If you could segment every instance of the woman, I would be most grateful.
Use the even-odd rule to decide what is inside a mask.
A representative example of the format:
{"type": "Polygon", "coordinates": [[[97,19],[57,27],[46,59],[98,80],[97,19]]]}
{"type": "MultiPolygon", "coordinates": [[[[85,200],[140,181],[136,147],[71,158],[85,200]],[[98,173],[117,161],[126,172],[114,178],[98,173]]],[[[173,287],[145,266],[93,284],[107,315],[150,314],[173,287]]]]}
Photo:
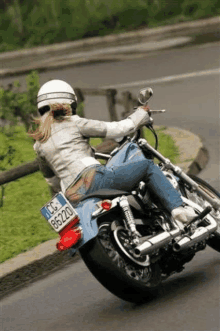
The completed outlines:
{"type": "Polygon", "coordinates": [[[34,122],[39,126],[34,132],[28,132],[36,141],[34,148],[38,156],[40,168],[48,184],[52,187],[55,192],[62,190],[72,203],[78,203],[83,196],[98,190],[106,188],[123,190],[127,191],[131,190],[142,180],[147,183],[148,187],[157,195],[163,205],[172,215],[177,221],[188,222],[195,214],[183,207],[183,202],[180,195],[173,187],[161,171],[158,166],[154,165],[153,161],[148,159],[137,162],[129,161],[119,167],[113,167],[108,168],[100,164],[94,157],[94,152],[89,143],[89,137],[114,138],[128,135],[134,132],[140,127],[148,123],[149,117],[146,107],[140,107],[131,115],[127,119],[116,122],[107,122],[92,120],[81,118],[76,114],[77,98],[74,91],[70,85],[63,81],[59,80],[53,80],[46,83],[40,88],[37,99],[39,113],[42,116],[34,122]]]}

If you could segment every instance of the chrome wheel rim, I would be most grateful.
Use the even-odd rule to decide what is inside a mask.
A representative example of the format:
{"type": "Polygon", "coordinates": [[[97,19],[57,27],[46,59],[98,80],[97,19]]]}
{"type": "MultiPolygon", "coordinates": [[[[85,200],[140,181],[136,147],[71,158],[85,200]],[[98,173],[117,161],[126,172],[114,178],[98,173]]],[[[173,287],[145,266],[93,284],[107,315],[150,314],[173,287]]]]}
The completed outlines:
{"type": "Polygon", "coordinates": [[[124,272],[131,278],[135,280],[140,281],[146,285],[151,280],[152,276],[152,271],[150,266],[146,266],[146,267],[138,265],[134,265],[134,263],[130,263],[121,256],[117,250],[112,242],[110,230],[110,224],[102,224],[100,228],[99,236],[99,240],[102,246],[107,254],[115,265],[124,272]]]}

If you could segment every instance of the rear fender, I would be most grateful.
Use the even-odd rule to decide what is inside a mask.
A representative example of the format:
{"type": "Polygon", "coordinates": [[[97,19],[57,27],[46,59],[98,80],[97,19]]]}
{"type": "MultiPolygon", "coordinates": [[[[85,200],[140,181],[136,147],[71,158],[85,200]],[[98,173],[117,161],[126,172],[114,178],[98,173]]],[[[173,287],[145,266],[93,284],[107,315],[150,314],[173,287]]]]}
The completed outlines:
{"type": "Polygon", "coordinates": [[[81,227],[83,235],[80,241],[77,245],[77,249],[92,239],[98,234],[98,229],[97,220],[93,218],[92,217],[92,213],[97,209],[96,204],[102,199],[96,198],[90,198],[79,203],[75,208],[79,216],[80,221],[77,225],[81,227]]]}

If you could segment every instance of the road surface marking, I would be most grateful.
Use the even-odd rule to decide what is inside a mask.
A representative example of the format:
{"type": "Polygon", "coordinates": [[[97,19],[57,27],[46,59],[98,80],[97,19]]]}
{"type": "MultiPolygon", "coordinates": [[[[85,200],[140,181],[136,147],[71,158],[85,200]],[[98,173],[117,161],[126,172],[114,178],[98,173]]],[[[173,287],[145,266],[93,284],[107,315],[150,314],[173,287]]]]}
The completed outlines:
{"type": "Polygon", "coordinates": [[[163,77],[158,78],[154,79],[139,81],[132,82],[128,83],[111,85],[105,86],[101,88],[107,89],[112,88],[119,88],[132,87],[144,85],[157,84],[174,81],[186,79],[190,78],[197,77],[212,75],[220,74],[220,68],[215,68],[215,69],[200,71],[187,73],[185,74],[175,75],[163,77]]]}

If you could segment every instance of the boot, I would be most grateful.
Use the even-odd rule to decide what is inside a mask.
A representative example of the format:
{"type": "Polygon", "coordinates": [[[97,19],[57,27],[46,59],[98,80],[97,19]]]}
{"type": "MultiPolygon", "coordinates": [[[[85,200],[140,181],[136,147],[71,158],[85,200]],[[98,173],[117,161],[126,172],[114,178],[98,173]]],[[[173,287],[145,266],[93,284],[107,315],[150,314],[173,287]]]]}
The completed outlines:
{"type": "Polygon", "coordinates": [[[180,222],[184,224],[186,224],[190,221],[195,217],[198,216],[195,212],[192,207],[186,206],[185,207],[181,206],[172,210],[171,214],[174,219],[175,220],[180,222]]]}

